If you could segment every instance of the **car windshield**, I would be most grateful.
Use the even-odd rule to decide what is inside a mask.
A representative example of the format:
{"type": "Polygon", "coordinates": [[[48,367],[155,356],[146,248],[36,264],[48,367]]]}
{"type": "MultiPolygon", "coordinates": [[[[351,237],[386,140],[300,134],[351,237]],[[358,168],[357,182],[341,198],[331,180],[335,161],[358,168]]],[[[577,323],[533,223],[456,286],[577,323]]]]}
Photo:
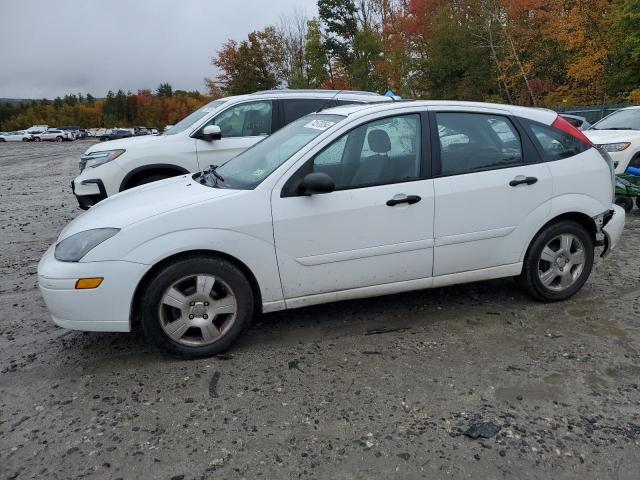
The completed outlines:
{"type": "Polygon", "coordinates": [[[203,118],[224,104],[227,100],[216,100],[208,104],[192,113],[170,128],[165,131],[162,135],[174,135],[183,131],[190,127],[199,120],[203,118]]]}
{"type": "Polygon", "coordinates": [[[222,188],[243,189],[253,189],[258,185],[280,166],[306,145],[318,136],[345,118],[341,115],[318,114],[306,116],[291,123],[237,156],[219,168],[205,170],[201,176],[200,182],[206,185],[222,188]]]}
{"type": "Polygon", "coordinates": [[[619,110],[609,115],[598,122],[591,127],[592,130],[640,130],[640,109],[625,109],[623,110],[619,110]]]}

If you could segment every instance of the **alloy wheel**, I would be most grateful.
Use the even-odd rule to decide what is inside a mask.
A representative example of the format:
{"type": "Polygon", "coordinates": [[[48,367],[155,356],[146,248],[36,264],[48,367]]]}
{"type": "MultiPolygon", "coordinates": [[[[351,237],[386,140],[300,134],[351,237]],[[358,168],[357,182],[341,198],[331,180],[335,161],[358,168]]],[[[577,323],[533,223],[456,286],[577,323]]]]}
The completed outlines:
{"type": "Polygon", "coordinates": [[[573,286],[580,277],[584,269],[586,258],[584,246],[582,242],[576,235],[565,233],[552,238],[542,250],[538,263],[538,275],[541,282],[545,287],[552,291],[561,292],[573,286]]]}
{"type": "Polygon", "coordinates": [[[159,308],[159,318],[162,329],[174,342],[187,346],[203,346],[211,344],[225,335],[236,321],[237,313],[237,304],[236,295],[226,282],[210,274],[198,274],[184,277],[172,284],[163,294],[159,308]]]}

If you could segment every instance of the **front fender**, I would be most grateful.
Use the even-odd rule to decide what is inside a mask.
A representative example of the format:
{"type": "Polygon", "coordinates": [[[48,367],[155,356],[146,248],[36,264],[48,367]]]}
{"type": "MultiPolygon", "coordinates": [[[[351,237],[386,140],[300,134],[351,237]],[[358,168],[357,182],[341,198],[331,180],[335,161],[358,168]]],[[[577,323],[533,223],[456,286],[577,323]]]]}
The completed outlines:
{"type": "Polygon", "coordinates": [[[277,266],[274,245],[256,237],[243,233],[228,230],[208,228],[201,229],[191,229],[171,232],[154,238],[137,246],[123,257],[124,261],[142,263],[152,266],[167,258],[177,254],[199,250],[217,252],[231,256],[246,265],[254,275],[259,285],[263,303],[283,301],[283,293],[277,266]]]}

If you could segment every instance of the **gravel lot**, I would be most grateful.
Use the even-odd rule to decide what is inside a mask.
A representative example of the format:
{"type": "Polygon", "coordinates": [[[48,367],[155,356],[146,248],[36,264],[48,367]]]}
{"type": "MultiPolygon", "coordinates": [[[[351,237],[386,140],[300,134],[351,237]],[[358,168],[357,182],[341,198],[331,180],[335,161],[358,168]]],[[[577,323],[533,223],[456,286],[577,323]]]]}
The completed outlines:
{"type": "Polygon", "coordinates": [[[169,358],[148,345],[140,334],[101,334],[66,331],[52,324],[36,287],[36,262],[64,225],[80,213],[69,186],[88,141],[60,144],[0,144],[0,478],[147,478],[170,479],[215,478],[359,478],[602,478],[637,479],[640,468],[640,211],[630,214],[621,246],[605,261],[599,260],[586,287],[570,301],[552,305],[536,303],[520,292],[509,279],[321,306],[262,316],[227,355],[193,362],[169,358]],[[485,422],[499,432],[494,437],[473,439],[463,434],[472,425],[485,422]]]}

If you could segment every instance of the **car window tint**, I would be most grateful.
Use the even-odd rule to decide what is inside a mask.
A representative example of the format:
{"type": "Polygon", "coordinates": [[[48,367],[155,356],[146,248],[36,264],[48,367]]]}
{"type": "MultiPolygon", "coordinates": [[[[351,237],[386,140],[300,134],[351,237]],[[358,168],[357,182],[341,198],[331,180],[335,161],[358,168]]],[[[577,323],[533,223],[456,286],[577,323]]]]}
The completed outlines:
{"type": "Polygon", "coordinates": [[[331,106],[331,99],[289,99],[283,101],[284,119],[284,123],[288,124],[306,115],[331,106]]]}
{"type": "Polygon", "coordinates": [[[420,178],[421,153],[421,135],[420,116],[415,114],[386,118],[365,124],[347,133],[334,142],[315,157],[313,161],[313,171],[326,173],[332,177],[335,183],[336,189],[344,189],[398,182],[420,178]]]}
{"type": "Polygon", "coordinates": [[[590,148],[587,144],[568,134],[554,128],[545,125],[530,123],[529,127],[539,144],[550,159],[555,160],[571,157],[587,150],[590,148]]]}
{"type": "Polygon", "coordinates": [[[455,112],[436,113],[436,119],[440,144],[441,175],[453,175],[517,165],[523,163],[522,147],[518,132],[508,118],[496,115],[455,112]]]}
{"type": "Polygon", "coordinates": [[[261,136],[271,134],[272,128],[272,101],[260,101],[235,105],[222,112],[212,120],[211,124],[219,126],[223,137],[240,137],[261,136]]]}

